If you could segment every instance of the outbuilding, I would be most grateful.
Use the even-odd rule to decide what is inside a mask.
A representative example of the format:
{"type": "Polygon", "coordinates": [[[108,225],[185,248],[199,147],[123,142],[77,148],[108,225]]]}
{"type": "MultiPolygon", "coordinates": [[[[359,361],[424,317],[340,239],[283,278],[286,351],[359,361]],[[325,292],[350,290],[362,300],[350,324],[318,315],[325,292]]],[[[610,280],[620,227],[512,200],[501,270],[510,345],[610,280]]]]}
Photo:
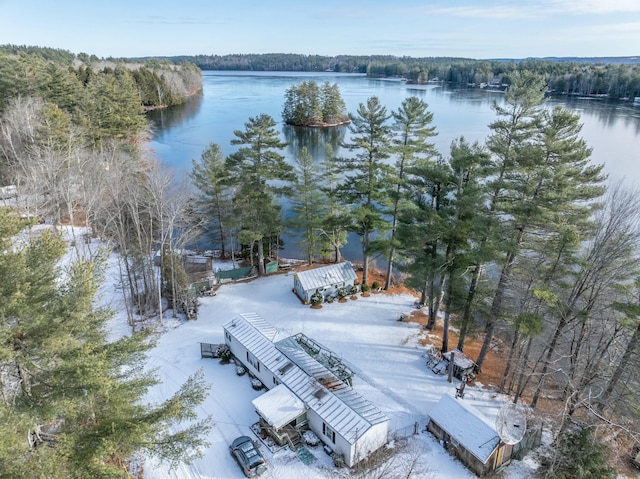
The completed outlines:
{"type": "Polygon", "coordinates": [[[312,295],[318,291],[326,299],[330,296],[336,296],[339,289],[345,288],[349,291],[357,279],[357,276],[350,262],[342,262],[308,270],[298,272],[294,274],[294,281],[293,290],[302,301],[306,304],[310,303],[312,295]]]}
{"type": "Polygon", "coordinates": [[[442,397],[431,412],[427,428],[443,445],[447,450],[478,476],[483,477],[508,465],[511,460],[514,445],[504,443],[500,438],[495,427],[491,425],[483,415],[461,399],[457,399],[447,394],[442,397]]]}
{"type": "Polygon", "coordinates": [[[240,314],[224,325],[225,342],[236,359],[270,391],[253,402],[262,424],[280,442],[292,442],[308,428],[326,445],[325,449],[333,452],[350,468],[384,445],[387,441],[389,419],[379,409],[357,393],[327,365],[314,358],[296,336],[280,337],[276,329],[255,313],[240,314]]]}

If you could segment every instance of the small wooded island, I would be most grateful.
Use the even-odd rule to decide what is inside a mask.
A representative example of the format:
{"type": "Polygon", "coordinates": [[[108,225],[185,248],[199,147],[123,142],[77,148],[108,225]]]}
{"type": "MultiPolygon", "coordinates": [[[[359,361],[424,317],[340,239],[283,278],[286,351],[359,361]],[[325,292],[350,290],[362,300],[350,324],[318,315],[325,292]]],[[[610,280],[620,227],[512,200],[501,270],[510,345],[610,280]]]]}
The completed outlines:
{"type": "Polygon", "coordinates": [[[321,86],[312,80],[302,82],[289,88],[285,93],[285,102],[282,115],[285,123],[293,126],[312,127],[330,127],[348,124],[350,120],[346,110],[346,105],[341,96],[337,83],[324,82],[321,86]]]}

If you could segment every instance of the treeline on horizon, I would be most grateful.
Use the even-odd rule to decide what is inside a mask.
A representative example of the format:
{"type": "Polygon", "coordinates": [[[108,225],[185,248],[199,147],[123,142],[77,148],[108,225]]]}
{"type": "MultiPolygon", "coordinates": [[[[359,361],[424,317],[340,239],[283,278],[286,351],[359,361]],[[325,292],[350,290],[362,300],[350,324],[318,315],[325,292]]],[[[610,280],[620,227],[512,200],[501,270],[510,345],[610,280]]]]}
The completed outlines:
{"type": "Polygon", "coordinates": [[[202,90],[202,79],[198,67],[185,61],[178,65],[166,60],[150,60],[134,62],[115,58],[100,59],[96,56],[85,53],[74,54],[65,50],[42,47],[7,45],[0,45],[0,112],[6,99],[19,94],[26,96],[41,88],[46,97],[46,91],[51,89],[47,82],[49,77],[53,75],[57,76],[59,81],[76,83],[78,89],[86,89],[99,75],[126,76],[132,81],[139,97],[139,104],[145,108],[169,107],[184,103],[186,99],[202,90]]]}
{"type": "Polygon", "coordinates": [[[503,89],[510,84],[514,73],[527,71],[543,77],[548,85],[547,94],[561,96],[594,96],[631,101],[640,96],[640,57],[588,57],[505,59],[478,59],[454,57],[415,57],[387,55],[345,55],[331,56],[277,53],[261,54],[197,55],[117,58],[111,57],[104,59],[85,53],[75,54],[65,50],[43,47],[18,45],[2,45],[0,51],[13,56],[24,54],[71,67],[79,61],[87,65],[98,65],[102,62],[125,65],[134,70],[140,69],[139,63],[144,65],[136,80],[139,85],[144,105],[149,107],[166,106],[182,103],[186,97],[193,93],[193,88],[201,87],[201,80],[189,75],[189,94],[174,92],[176,84],[156,72],[161,71],[165,76],[170,65],[188,66],[180,72],[194,74],[193,66],[203,70],[273,71],[313,72],[329,71],[334,72],[364,74],[373,78],[399,77],[418,84],[435,80],[468,87],[492,86],[503,89]],[[169,96],[165,93],[162,100],[156,98],[155,91],[161,91],[158,86],[172,92],[169,96]]]}
{"type": "Polygon", "coordinates": [[[276,71],[318,72],[323,71],[365,74],[370,77],[399,77],[419,83],[434,79],[459,85],[478,87],[482,84],[504,86],[510,84],[513,73],[517,71],[528,71],[544,77],[548,85],[549,93],[558,95],[603,96],[618,100],[628,99],[633,101],[636,96],[640,96],[640,57],[521,59],[477,59],[450,57],[428,57],[418,58],[387,55],[359,56],[346,55],[330,56],[273,53],[275,54],[262,54],[204,55],[159,57],[177,64],[185,62],[193,63],[203,70],[276,71]]]}

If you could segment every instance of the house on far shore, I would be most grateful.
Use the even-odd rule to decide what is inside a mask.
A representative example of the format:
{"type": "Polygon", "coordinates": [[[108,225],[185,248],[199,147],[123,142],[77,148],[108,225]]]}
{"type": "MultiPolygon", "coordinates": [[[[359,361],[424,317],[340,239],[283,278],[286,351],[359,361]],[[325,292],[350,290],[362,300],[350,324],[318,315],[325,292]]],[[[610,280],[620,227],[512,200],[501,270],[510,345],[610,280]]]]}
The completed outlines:
{"type": "Polygon", "coordinates": [[[294,276],[293,292],[306,304],[310,303],[312,295],[318,290],[326,299],[330,296],[335,296],[340,288],[345,288],[349,290],[358,278],[350,262],[342,262],[308,270],[297,272],[294,276]]]}
{"type": "Polygon", "coordinates": [[[463,464],[477,475],[483,477],[495,472],[508,465],[511,461],[514,445],[502,442],[496,429],[485,418],[470,405],[449,395],[444,395],[430,413],[430,418],[426,429],[433,434],[453,456],[457,457],[463,464]]]}

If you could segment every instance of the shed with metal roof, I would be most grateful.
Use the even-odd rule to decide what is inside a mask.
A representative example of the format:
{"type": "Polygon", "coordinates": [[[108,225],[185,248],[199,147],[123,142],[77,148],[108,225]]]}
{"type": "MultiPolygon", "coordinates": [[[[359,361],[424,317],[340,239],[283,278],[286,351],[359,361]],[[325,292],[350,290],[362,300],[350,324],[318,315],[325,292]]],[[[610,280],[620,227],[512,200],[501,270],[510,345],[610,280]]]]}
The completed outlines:
{"type": "Polygon", "coordinates": [[[481,477],[485,476],[509,464],[512,455],[513,445],[503,443],[496,430],[481,413],[463,400],[444,394],[430,413],[430,417],[427,428],[435,437],[441,441],[446,449],[476,474],[481,477]]]}
{"type": "Polygon", "coordinates": [[[306,304],[310,303],[312,295],[317,291],[322,294],[325,299],[331,296],[336,296],[339,289],[344,287],[348,290],[352,287],[357,279],[357,276],[350,262],[344,262],[298,272],[294,274],[294,282],[293,289],[300,299],[306,304]]]}

